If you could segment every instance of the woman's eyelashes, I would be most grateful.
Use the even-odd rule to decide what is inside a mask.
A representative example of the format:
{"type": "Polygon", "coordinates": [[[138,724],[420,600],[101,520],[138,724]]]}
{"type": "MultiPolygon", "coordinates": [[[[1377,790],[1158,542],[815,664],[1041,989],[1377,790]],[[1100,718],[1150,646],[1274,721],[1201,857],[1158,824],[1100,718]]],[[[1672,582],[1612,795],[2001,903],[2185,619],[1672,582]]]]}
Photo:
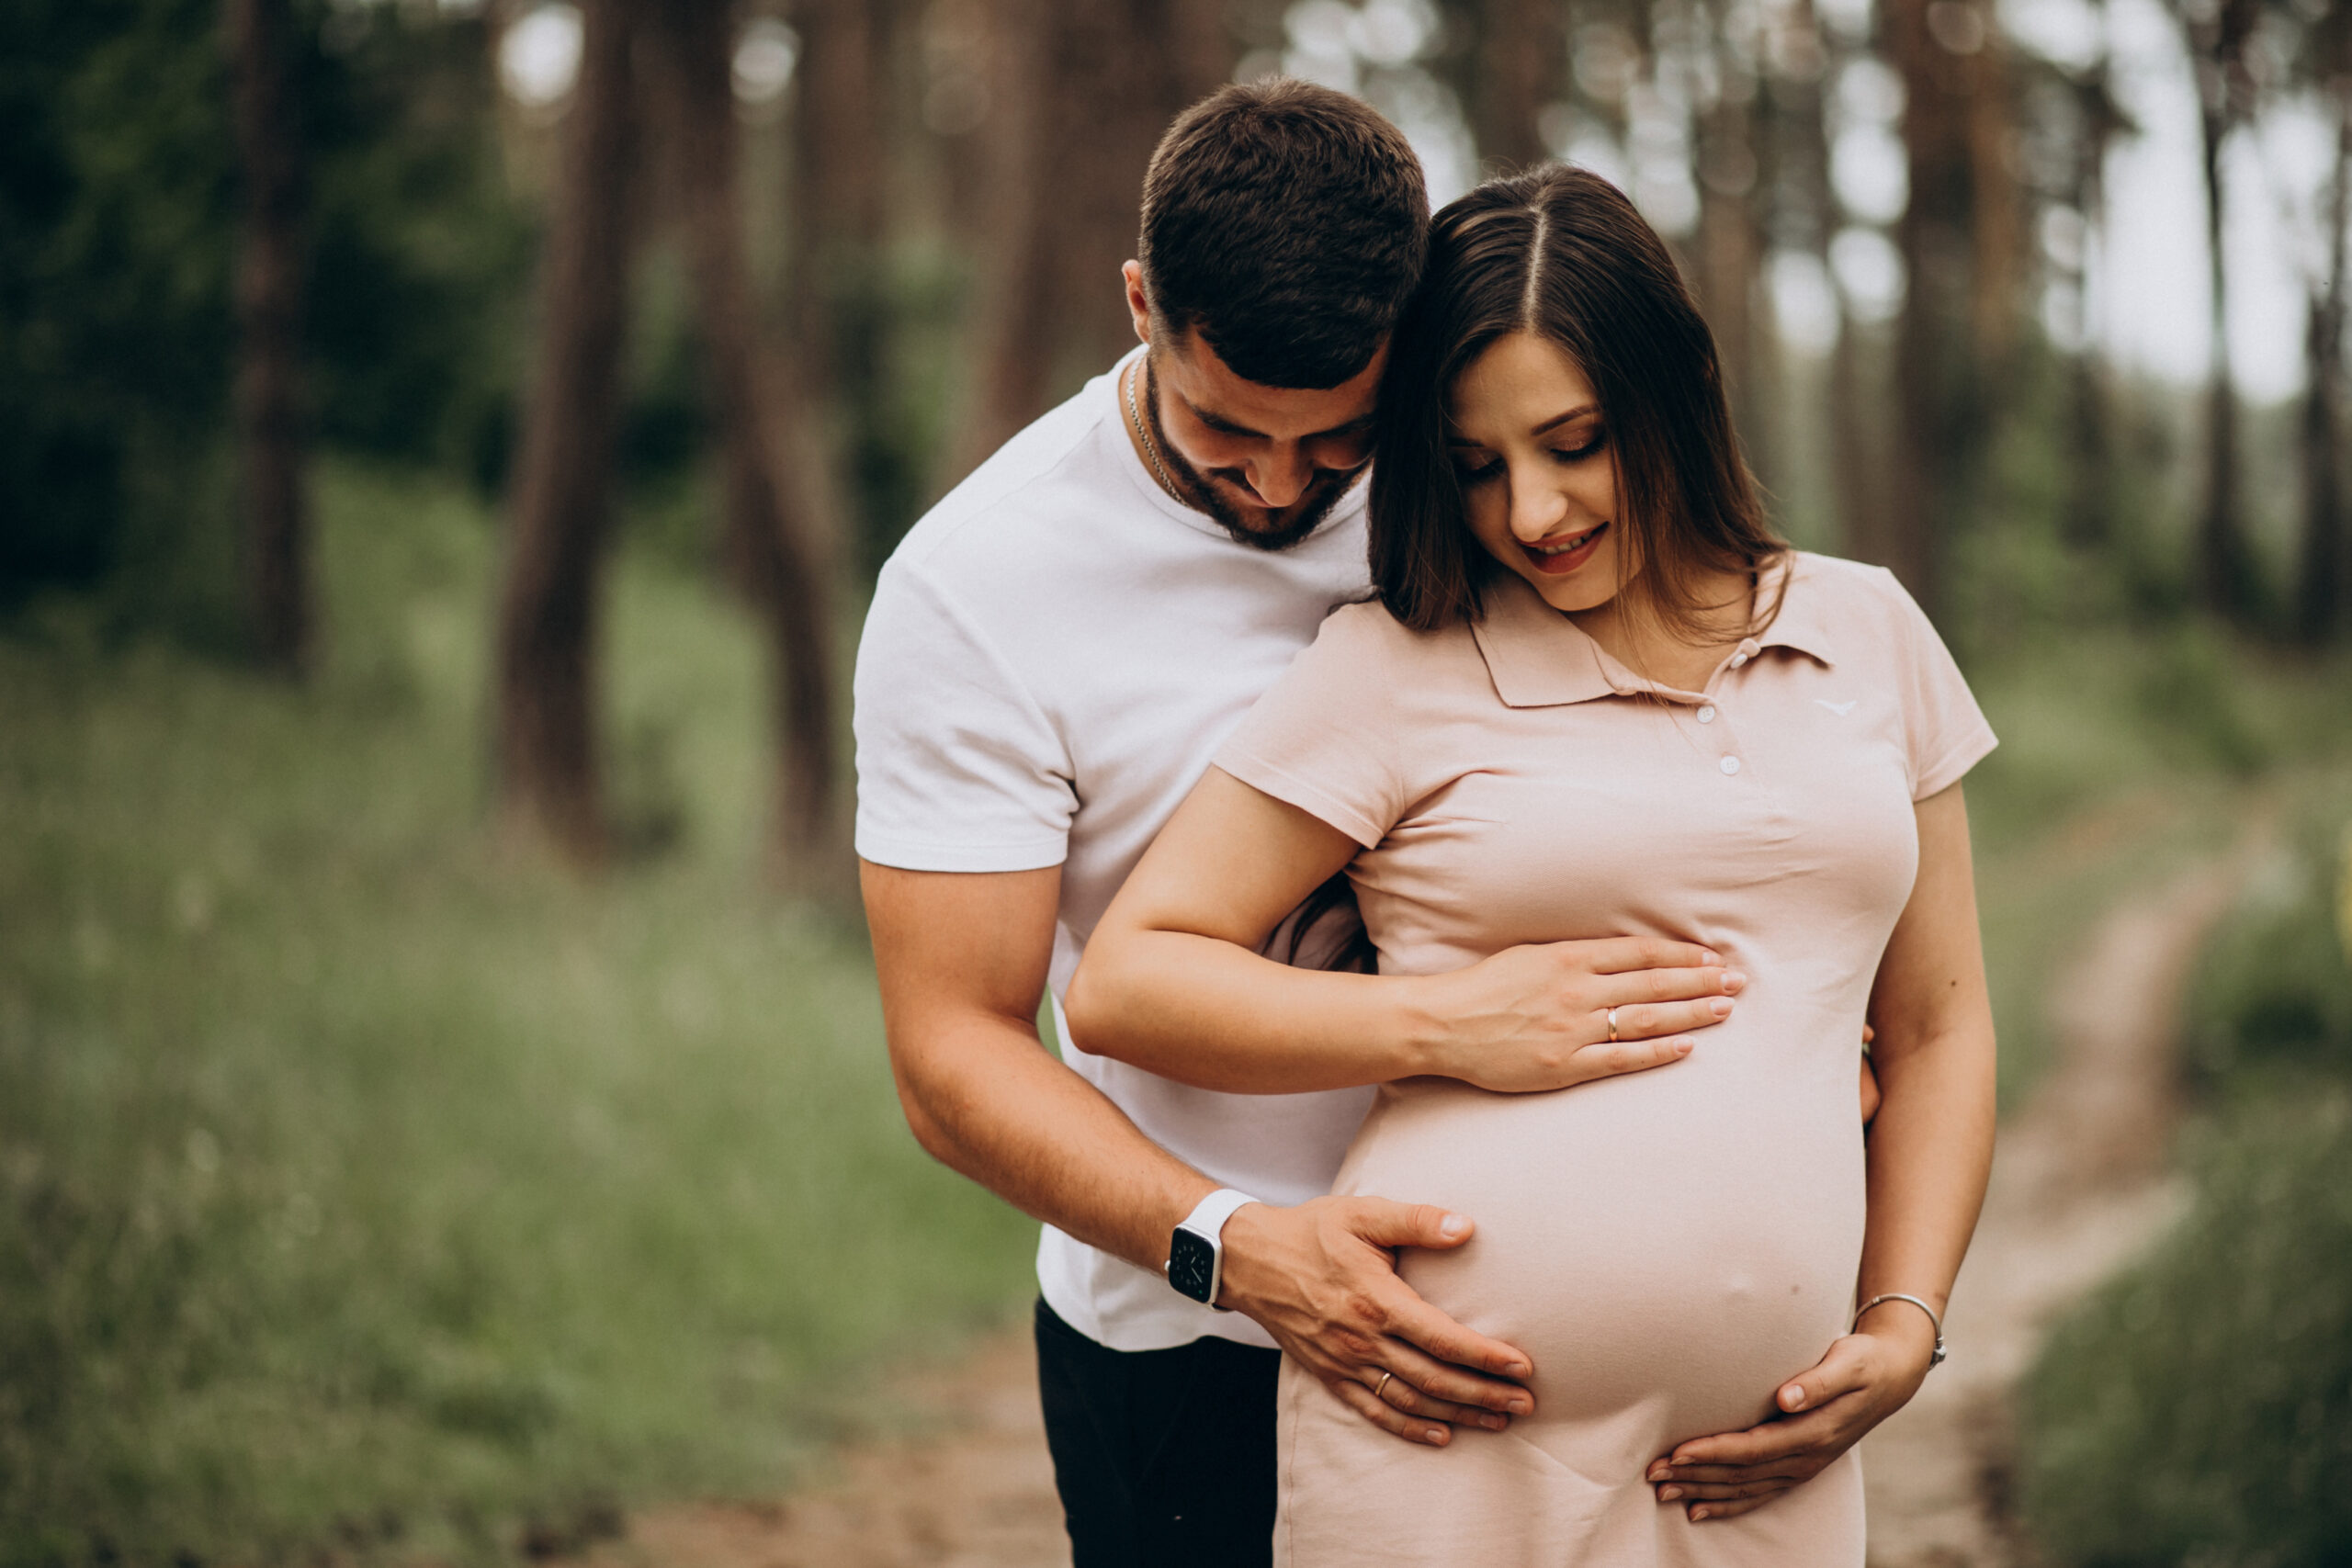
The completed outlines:
{"type": "MultiPolygon", "coordinates": [[[[1476,482],[1498,475],[1507,466],[1502,457],[1489,454],[1475,456],[1465,454],[1454,457],[1456,471],[1464,482],[1476,482]]],[[[1555,446],[1549,450],[1554,460],[1565,464],[1576,464],[1598,455],[1606,445],[1605,434],[1596,431],[1583,443],[1570,446],[1555,446]]]]}

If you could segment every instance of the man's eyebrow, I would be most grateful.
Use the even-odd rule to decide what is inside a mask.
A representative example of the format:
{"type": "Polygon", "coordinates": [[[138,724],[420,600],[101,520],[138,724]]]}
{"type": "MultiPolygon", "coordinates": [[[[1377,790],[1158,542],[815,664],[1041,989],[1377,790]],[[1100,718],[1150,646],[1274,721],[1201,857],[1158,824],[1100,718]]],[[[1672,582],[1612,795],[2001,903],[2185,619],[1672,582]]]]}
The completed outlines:
{"type": "MultiPolygon", "coordinates": [[[[1225,434],[1257,439],[1270,439],[1263,433],[1238,423],[1185,400],[1185,405],[1198,420],[1210,428],[1225,434]]],[[[1358,434],[1371,427],[1375,422],[1375,413],[1367,413],[1339,425],[1313,433],[1300,438],[1304,441],[1325,439],[1358,434]]]]}

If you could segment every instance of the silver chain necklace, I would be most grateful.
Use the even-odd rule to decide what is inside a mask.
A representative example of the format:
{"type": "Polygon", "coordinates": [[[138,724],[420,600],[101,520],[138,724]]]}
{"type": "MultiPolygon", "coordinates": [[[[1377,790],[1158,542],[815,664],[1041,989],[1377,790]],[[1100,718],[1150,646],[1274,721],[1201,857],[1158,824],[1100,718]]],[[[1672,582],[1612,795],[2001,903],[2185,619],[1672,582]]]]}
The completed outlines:
{"type": "Polygon", "coordinates": [[[1125,402],[1131,423],[1154,472],[1164,491],[1180,503],[1189,507],[1190,503],[1173,483],[1162,463],[1152,437],[1138,411],[1135,389],[1143,373],[1143,363],[1139,362],[1130,369],[1125,387],[1125,402]]]}

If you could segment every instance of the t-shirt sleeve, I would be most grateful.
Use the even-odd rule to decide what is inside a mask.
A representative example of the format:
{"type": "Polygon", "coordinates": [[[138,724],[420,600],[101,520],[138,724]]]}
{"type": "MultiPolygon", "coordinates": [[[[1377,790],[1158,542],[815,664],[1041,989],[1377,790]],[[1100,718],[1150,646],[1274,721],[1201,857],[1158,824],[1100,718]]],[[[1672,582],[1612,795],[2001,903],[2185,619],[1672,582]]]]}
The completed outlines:
{"type": "Polygon", "coordinates": [[[1366,848],[1376,846],[1403,814],[1407,801],[1397,770],[1386,652],[1377,609],[1350,605],[1329,616],[1316,637],[1250,711],[1214,758],[1216,765],[1238,779],[1333,826],[1366,848]]]}
{"type": "Polygon", "coordinates": [[[1888,582],[1900,602],[1897,619],[1898,665],[1906,684],[1903,695],[1914,801],[1924,800],[1958,782],[1998,743],[1949,649],[1922,609],[1890,574],[1888,582]]]}
{"type": "Polygon", "coordinates": [[[854,687],[854,720],[858,783],[855,846],[863,860],[921,872],[1007,872],[1044,868],[1063,863],[1076,803],[1072,765],[1057,727],[978,624],[917,571],[894,565],[880,580],[861,637],[854,687]]]}

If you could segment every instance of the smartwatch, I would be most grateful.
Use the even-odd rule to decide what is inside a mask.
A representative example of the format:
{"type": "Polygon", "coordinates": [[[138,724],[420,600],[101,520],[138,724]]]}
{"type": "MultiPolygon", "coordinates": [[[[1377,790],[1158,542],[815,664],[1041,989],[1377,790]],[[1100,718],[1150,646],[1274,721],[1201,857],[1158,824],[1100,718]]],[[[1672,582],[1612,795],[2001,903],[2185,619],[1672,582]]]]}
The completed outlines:
{"type": "Polygon", "coordinates": [[[1171,1286],[1181,1294],[1222,1312],[1231,1310],[1216,1305],[1221,1285],[1222,1261],[1221,1230],[1231,1214],[1240,1207],[1260,1201],[1233,1189],[1222,1189],[1206,1196],[1173,1231],[1165,1271],[1171,1286]]]}

